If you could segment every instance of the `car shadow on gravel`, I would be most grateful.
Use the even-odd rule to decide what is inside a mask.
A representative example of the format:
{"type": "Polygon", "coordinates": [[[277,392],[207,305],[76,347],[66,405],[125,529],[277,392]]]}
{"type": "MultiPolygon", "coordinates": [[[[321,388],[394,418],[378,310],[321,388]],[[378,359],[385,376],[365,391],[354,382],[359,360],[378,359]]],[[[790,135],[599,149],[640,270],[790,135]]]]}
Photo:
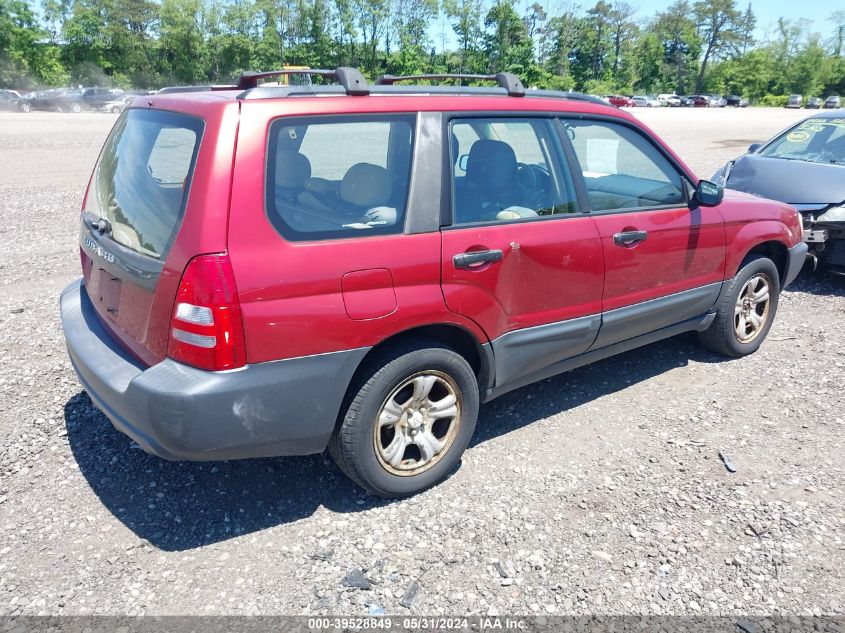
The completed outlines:
{"type": "Polygon", "coordinates": [[[355,512],[390,503],[366,493],[340,473],[327,455],[239,460],[224,462],[171,462],[147,454],[127,437],[115,429],[101,412],[94,407],[85,392],[80,392],[65,403],[64,414],[70,447],[82,474],[105,507],[137,536],[166,551],[188,550],[308,517],[323,506],[337,512],[355,512]]]}
{"type": "Polygon", "coordinates": [[[686,366],[691,361],[702,363],[730,362],[730,360],[706,351],[699,343],[694,332],[677,336],[596,362],[519,389],[504,395],[482,407],[471,447],[545,418],[585,404],[603,396],[617,392],[660,375],[674,368],[686,366]]]}
{"type": "MultiPolygon", "coordinates": [[[[106,508],[139,537],[166,551],[184,551],[308,517],[323,506],[337,513],[356,512],[391,503],[364,492],[339,472],[327,455],[196,463],[171,462],[147,454],[111,425],[107,418],[93,406],[86,393],[80,392],[67,401],[64,410],[69,443],[81,472],[106,508]]],[[[723,360],[704,351],[693,336],[680,336],[614,357],[520,389],[483,406],[472,446],[637,383],[689,362],[716,362],[723,360]]]]}

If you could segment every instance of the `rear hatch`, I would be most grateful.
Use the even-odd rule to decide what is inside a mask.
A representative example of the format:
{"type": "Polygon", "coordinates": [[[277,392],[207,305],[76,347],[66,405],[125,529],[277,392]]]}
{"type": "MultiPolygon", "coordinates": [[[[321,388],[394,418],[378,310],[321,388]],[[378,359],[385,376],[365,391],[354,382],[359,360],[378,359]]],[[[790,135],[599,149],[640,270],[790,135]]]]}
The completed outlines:
{"type": "Polygon", "coordinates": [[[120,117],[106,142],[92,177],[81,218],[80,244],[85,289],[103,323],[126,348],[146,364],[152,364],[166,357],[169,325],[175,291],[173,284],[159,285],[167,255],[177,235],[186,207],[204,123],[200,118],[160,110],[129,109],[120,117]]]}

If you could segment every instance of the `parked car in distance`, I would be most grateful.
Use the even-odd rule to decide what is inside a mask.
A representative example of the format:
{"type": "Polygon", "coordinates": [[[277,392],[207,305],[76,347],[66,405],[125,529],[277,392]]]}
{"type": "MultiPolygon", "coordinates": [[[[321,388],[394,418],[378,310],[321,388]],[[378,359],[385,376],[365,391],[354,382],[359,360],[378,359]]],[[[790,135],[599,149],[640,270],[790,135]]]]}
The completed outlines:
{"type": "Polygon", "coordinates": [[[612,105],[616,107],[635,107],[636,105],[635,101],[630,97],[625,96],[621,95],[608,95],[606,98],[608,102],[612,105]]]}
{"type": "Polygon", "coordinates": [[[31,107],[28,101],[15,91],[9,90],[0,90],[0,110],[24,112],[29,112],[31,107]]]}
{"type": "Polygon", "coordinates": [[[745,155],[725,164],[712,178],[716,183],[729,188],[789,203],[797,208],[803,219],[804,240],[808,243],[810,257],[830,270],[845,273],[845,114],[836,112],[819,112],[790,127],[763,144],[753,144],[745,155]]]}
{"type": "Polygon", "coordinates": [[[436,484],[452,473],[473,435],[480,403],[541,379],[683,332],[697,331],[705,348],[732,358],[757,351],[775,318],[780,290],[792,281],[806,258],[799,217],[792,206],[731,191],[698,179],[674,152],[630,114],[578,93],[528,90],[509,72],[486,77],[498,87],[402,85],[410,80],[443,80],[444,76],[383,77],[373,86],[354,68],[332,71],[339,85],[256,87],[256,76],[247,74],[227,92],[152,95],[120,114],[94,168],[80,216],[81,279],[65,288],[59,304],[71,362],[92,402],[144,450],[171,460],[213,460],[319,453],[328,448],[341,470],[364,488],[384,497],[408,496],[436,484]]]}
{"type": "Polygon", "coordinates": [[[82,89],[81,102],[82,109],[97,111],[116,112],[120,110],[126,96],[123,90],[119,89],[101,88],[100,87],[82,89]]]}
{"type": "Polygon", "coordinates": [[[103,102],[97,106],[97,111],[108,112],[118,114],[124,110],[129,102],[134,97],[121,96],[108,101],[103,102]]]}
{"type": "Polygon", "coordinates": [[[674,94],[663,93],[657,96],[657,100],[663,105],[670,107],[680,107],[682,103],[681,97],[674,94]]]}
{"type": "Polygon", "coordinates": [[[689,107],[710,107],[711,103],[710,99],[706,96],[702,95],[692,95],[686,98],[689,104],[689,107]]]}
{"type": "Polygon", "coordinates": [[[836,109],[840,108],[842,104],[841,97],[836,95],[831,95],[833,96],[829,96],[825,99],[823,107],[826,109],[836,109]]]}
{"type": "Polygon", "coordinates": [[[799,94],[793,94],[788,97],[787,103],[785,107],[788,108],[801,108],[803,103],[803,96],[799,94]]]}
{"type": "Polygon", "coordinates": [[[63,91],[59,89],[51,89],[47,90],[34,91],[24,96],[29,103],[32,110],[58,110],[58,105],[56,100],[63,91]]]}
{"type": "Polygon", "coordinates": [[[727,102],[721,95],[713,94],[704,95],[709,101],[709,107],[726,107],[727,102]]]}
{"type": "Polygon", "coordinates": [[[818,97],[809,97],[804,107],[807,109],[820,109],[823,104],[823,100],[818,97]]]}
{"type": "Polygon", "coordinates": [[[722,98],[725,100],[727,107],[735,107],[744,108],[748,106],[748,101],[745,99],[737,95],[726,95],[722,98]]]}
{"type": "Polygon", "coordinates": [[[84,98],[85,89],[80,88],[78,89],[72,89],[57,91],[51,94],[47,103],[52,104],[53,108],[61,112],[79,113],[85,110],[91,109],[90,105],[84,98]]]}
{"type": "Polygon", "coordinates": [[[49,110],[63,112],[79,113],[85,111],[92,111],[103,110],[106,104],[112,104],[123,97],[123,90],[93,87],[86,88],[64,89],[54,89],[39,91],[27,97],[32,109],[39,110],[49,110]]]}

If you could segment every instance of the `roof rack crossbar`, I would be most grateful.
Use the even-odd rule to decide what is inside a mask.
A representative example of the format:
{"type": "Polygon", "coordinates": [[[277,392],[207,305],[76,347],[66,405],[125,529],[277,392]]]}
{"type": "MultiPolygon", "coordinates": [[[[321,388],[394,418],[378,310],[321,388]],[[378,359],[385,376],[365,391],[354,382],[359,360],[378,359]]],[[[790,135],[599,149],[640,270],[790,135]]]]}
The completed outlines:
{"type": "Polygon", "coordinates": [[[424,74],[397,76],[389,75],[383,75],[376,80],[376,85],[394,85],[395,82],[406,81],[433,80],[443,80],[447,79],[462,80],[485,81],[496,81],[500,87],[504,88],[509,96],[518,97],[525,96],[525,89],[520,79],[512,73],[502,72],[487,75],[481,74],[466,74],[456,73],[434,74],[424,74]]]}
{"type": "Polygon", "coordinates": [[[369,95],[369,84],[358,69],[349,67],[339,67],[333,70],[319,69],[285,69],[261,72],[246,72],[241,75],[238,81],[237,88],[241,90],[247,90],[258,87],[258,81],[265,78],[292,75],[316,75],[335,79],[345,90],[348,95],[369,95]]]}

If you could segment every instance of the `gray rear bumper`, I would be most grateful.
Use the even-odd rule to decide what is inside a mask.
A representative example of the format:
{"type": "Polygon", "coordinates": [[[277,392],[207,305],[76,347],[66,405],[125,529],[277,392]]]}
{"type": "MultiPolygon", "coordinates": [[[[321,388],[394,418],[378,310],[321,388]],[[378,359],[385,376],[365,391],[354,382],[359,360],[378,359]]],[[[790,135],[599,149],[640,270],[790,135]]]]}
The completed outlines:
{"type": "Polygon", "coordinates": [[[316,453],[324,449],[333,430],[346,388],[367,348],[250,365],[232,371],[212,372],[201,370],[167,359],[151,367],[141,365],[119,346],[101,324],[79,280],[63,290],[60,300],[61,317],[71,362],[83,386],[96,406],[102,410],[116,428],[132,438],[147,452],[171,460],[217,460],[316,453]]]}
{"type": "Polygon", "coordinates": [[[788,250],[788,252],[786,272],[783,283],[784,288],[790,284],[797,276],[801,270],[807,258],[808,246],[806,242],[801,242],[788,250]]]}

